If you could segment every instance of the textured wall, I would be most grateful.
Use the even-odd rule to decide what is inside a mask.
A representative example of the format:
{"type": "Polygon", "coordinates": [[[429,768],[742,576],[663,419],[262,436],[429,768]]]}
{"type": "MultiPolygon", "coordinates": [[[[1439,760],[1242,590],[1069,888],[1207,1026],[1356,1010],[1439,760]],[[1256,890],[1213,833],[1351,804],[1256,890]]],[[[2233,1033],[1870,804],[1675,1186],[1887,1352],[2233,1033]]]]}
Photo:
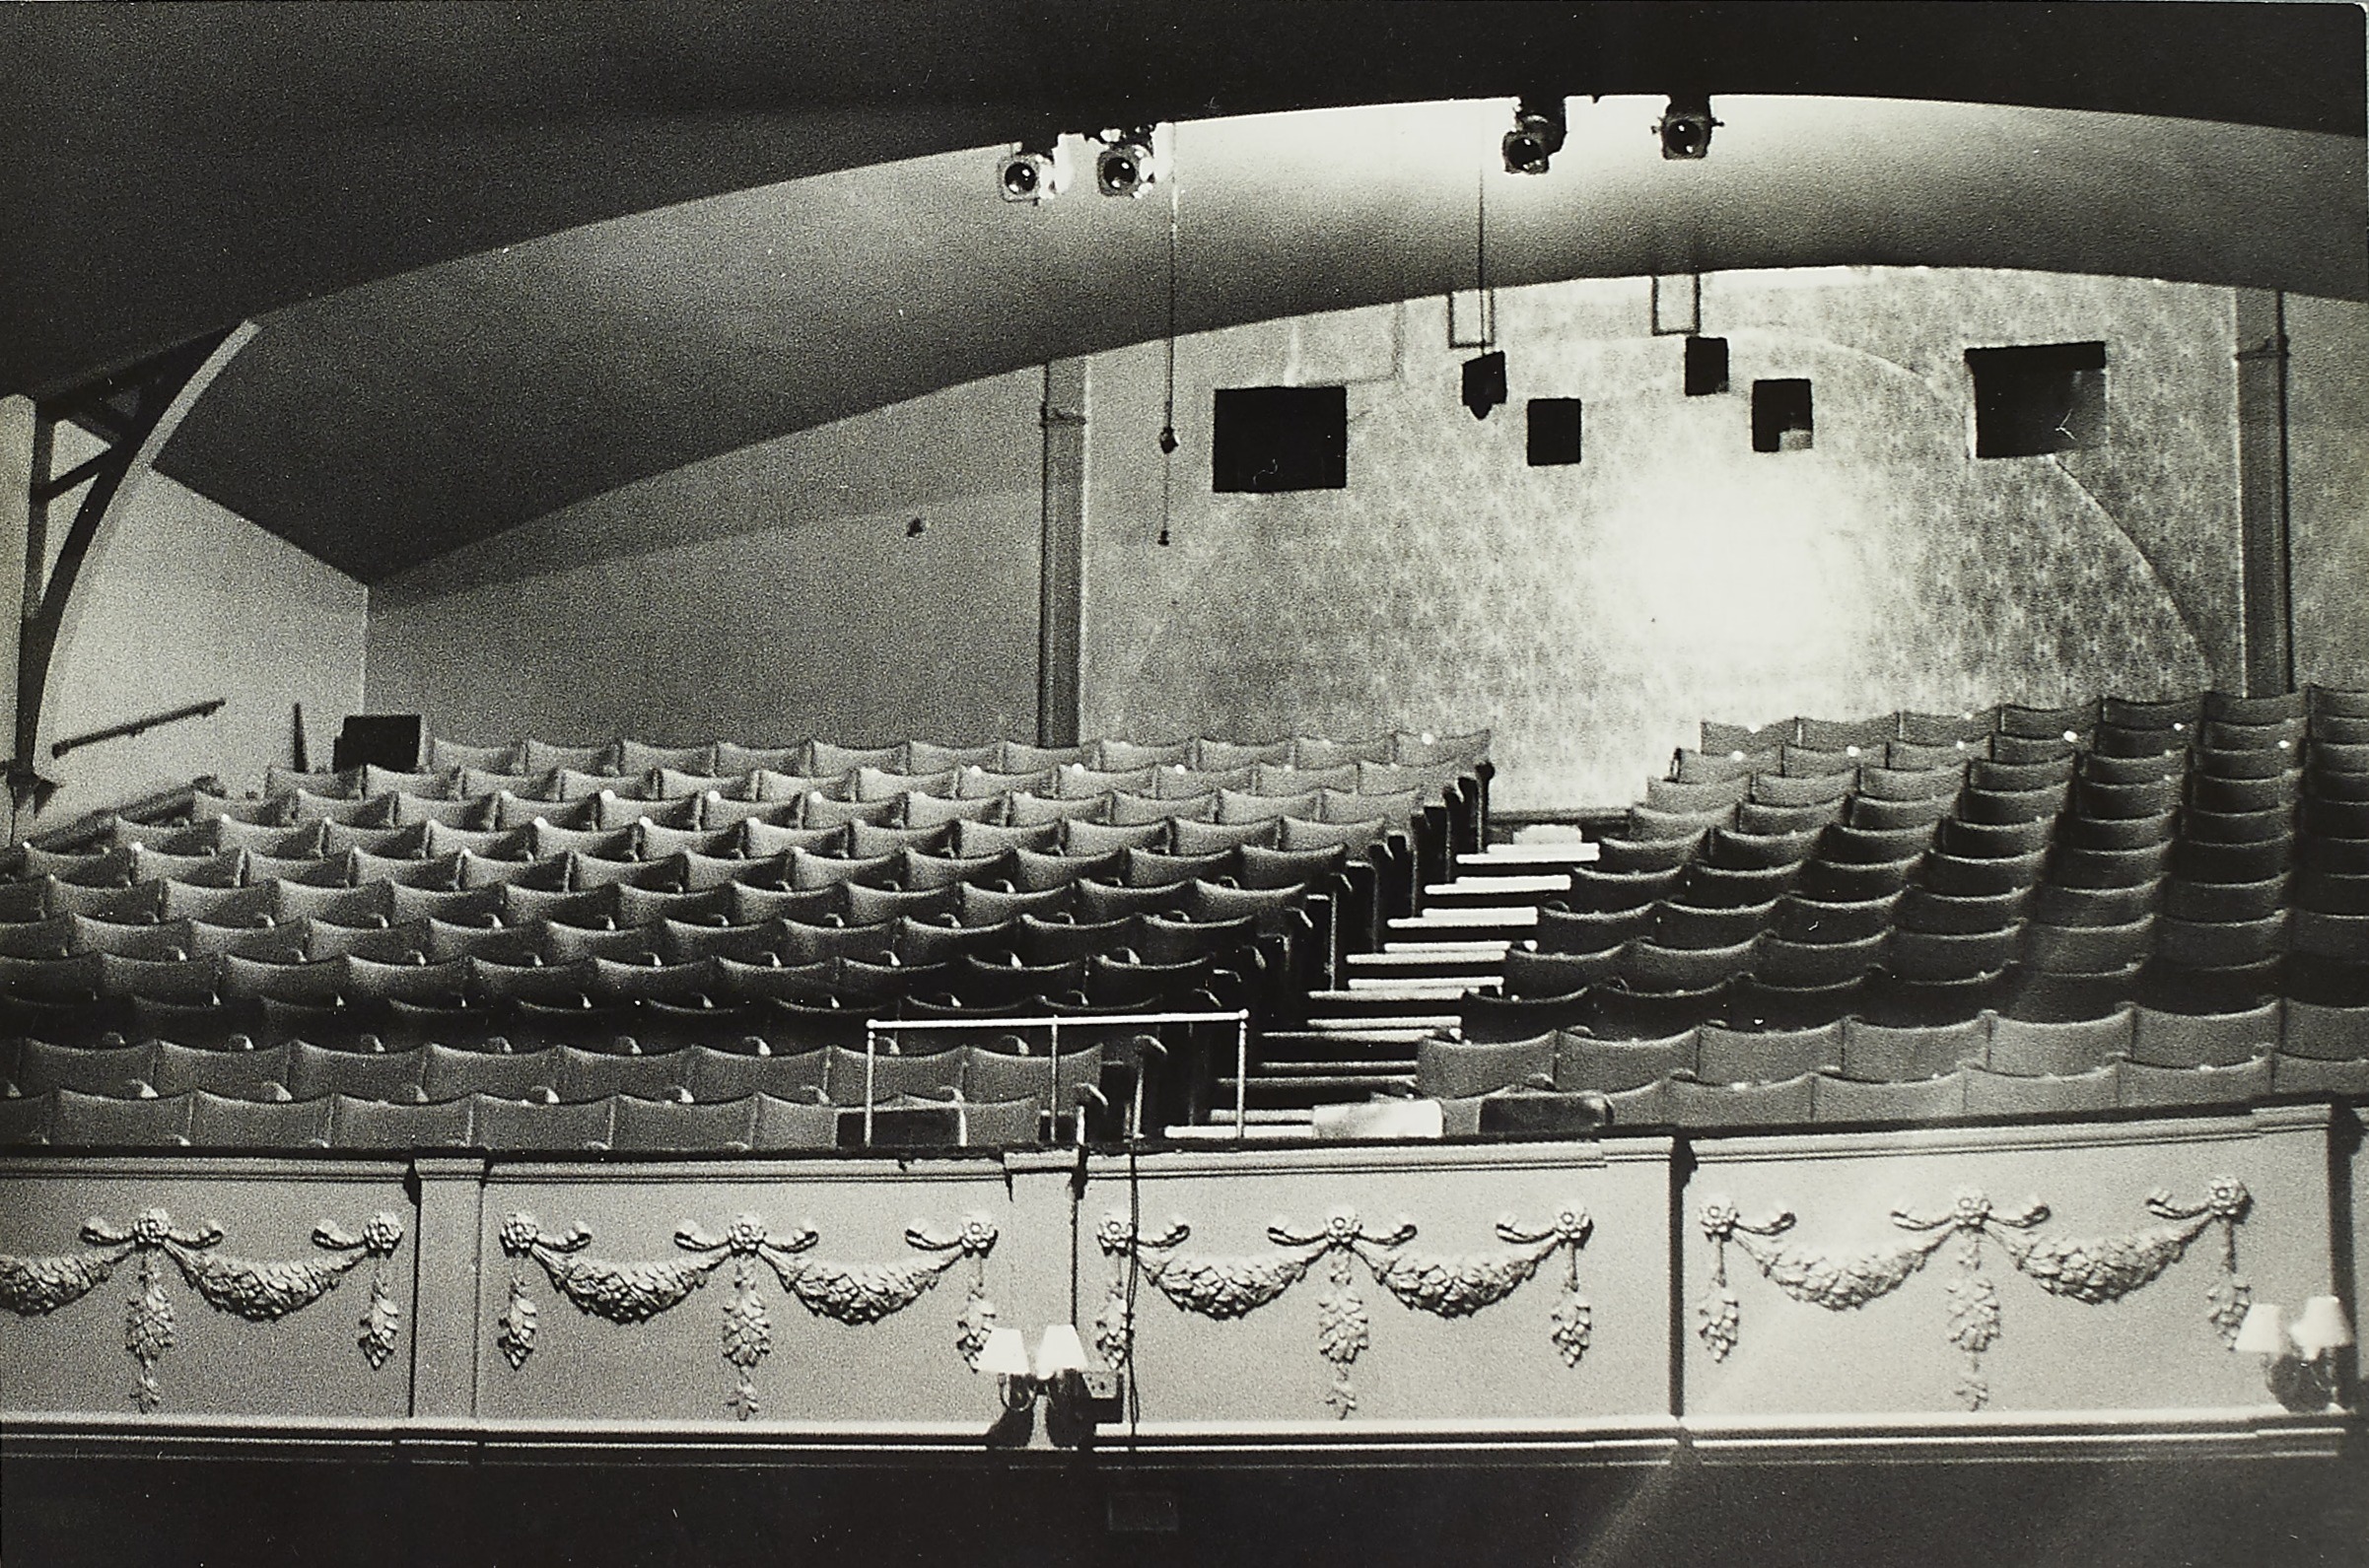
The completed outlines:
{"type": "Polygon", "coordinates": [[[2298,679],[2369,690],[2369,306],[2291,295],[2286,302],[2289,359],[2290,529],[2295,659],[2298,679]]]}
{"type": "Polygon", "coordinates": [[[1690,400],[1680,393],[1680,343],[1651,335],[1643,280],[1539,286],[1499,295],[1497,342],[1509,354],[1512,403],[1480,424],[1465,414],[1439,301],[1363,313],[1365,341],[1397,335],[1396,356],[1315,354],[1288,321],[1188,338],[1177,349],[1179,449],[1167,490],[1172,544],[1159,547],[1161,351],[1148,345],[1097,364],[1083,683],[1088,733],[1245,733],[1495,725],[1501,805],[1546,808],[1630,799],[1701,717],[1836,716],[2110,691],[2144,697],[2236,671],[2238,615],[2231,321],[2226,291],[2142,281],[1911,269],[1828,269],[1808,274],[1717,275],[1704,285],[1704,330],[1731,339],[1733,393],[1690,400]],[[2095,337],[2109,342],[2111,432],[2103,447],[2074,457],[1974,461],[1965,347],[2095,337]],[[1279,382],[1350,377],[1350,488],[1278,497],[1210,494],[1207,414],[1213,387],[1279,382]],[[1804,375],[1816,383],[1815,448],[1769,455],[1749,450],[1749,381],[1804,375]],[[1585,398],[1585,462],[1567,469],[1525,467],[1522,399],[1542,394],[1585,398]]]}
{"type": "Polygon", "coordinates": [[[423,713],[434,732],[460,738],[633,736],[665,741],[795,738],[814,733],[846,741],[1031,734],[1035,724],[1040,457],[1037,418],[1040,372],[981,381],[703,462],[591,500],[397,578],[374,595],[368,698],[374,711],[423,713]]]}
{"type": "Polygon", "coordinates": [[[237,790],[257,787],[264,765],[293,760],[293,705],[302,704],[314,764],[323,767],[342,717],[361,707],[367,592],[361,584],[167,477],[152,473],[140,482],[105,552],[94,561],[82,622],[64,650],[52,688],[53,735],[61,738],[203,700],[227,697],[229,705],[214,716],[77,750],[42,769],[64,784],[36,824],[47,827],[212,772],[237,790]]]}

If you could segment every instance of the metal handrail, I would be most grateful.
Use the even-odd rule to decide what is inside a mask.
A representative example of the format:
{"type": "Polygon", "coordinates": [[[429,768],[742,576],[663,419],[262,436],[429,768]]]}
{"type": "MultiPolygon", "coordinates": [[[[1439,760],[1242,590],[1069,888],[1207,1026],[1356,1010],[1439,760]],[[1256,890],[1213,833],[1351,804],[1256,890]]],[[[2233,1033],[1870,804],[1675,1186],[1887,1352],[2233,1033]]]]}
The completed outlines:
{"type": "MultiPolygon", "coordinates": [[[[1041,1027],[1047,1031],[1049,1083],[1058,1101],[1060,1032],[1065,1015],[1019,1016],[931,1019],[866,1019],[864,1139],[867,1148],[872,1143],[878,1041],[884,1036],[893,1037],[907,1031],[1019,1030],[1041,1027]]],[[[1248,1009],[1145,1013],[1072,1014],[1065,1018],[1072,1028],[1106,1029],[1157,1024],[1194,1024],[1231,1022],[1236,1026],[1236,1141],[1246,1137],[1246,1091],[1249,1013],[1248,1009]]]]}

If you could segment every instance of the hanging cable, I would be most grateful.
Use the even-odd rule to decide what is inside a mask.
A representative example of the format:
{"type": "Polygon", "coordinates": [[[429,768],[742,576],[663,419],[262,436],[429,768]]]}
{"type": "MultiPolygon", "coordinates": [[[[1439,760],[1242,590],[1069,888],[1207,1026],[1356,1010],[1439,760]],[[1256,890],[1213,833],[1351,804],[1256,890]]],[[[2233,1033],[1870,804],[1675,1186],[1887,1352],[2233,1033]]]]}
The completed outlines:
{"type": "Polygon", "coordinates": [[[1486,201],[1487,170],[1486,161],[1481,161],[1476,168],[1476,292],[1486,299],[1488,288],[1486,239],[1486,201]]]}
{"type": "Polygon", "coordinates": [[[1168,182],[1169,209],[1167,233],[1167,286],[1165,335],[1165,363],[1163,424],[1157,442],[1163,459],[1161,524],[1156,543],[1163,547],[1170,545],[1173,456],[1179,444],[1175,430],[1176,384],[1176,354],[1179,236],[1179,191],[1174,171],[1176,127],[1169,126],[1170,176],[1168,182]]]}

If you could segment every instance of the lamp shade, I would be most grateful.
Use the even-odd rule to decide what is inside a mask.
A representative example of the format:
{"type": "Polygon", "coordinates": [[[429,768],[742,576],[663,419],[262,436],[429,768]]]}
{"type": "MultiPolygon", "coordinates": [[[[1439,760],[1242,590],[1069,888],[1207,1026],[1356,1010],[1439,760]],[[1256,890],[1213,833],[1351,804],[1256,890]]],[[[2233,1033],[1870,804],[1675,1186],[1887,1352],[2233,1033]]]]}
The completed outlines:
{"type": "Polygon", "coordinates": [[[2290,1348],[2283,1308],[2275,1304],[2258,1303],[2249,1308],[2232,1347],[2235,1351],[2276,1356],[2287,1353],[2290,1348]]]}
{"type": "Polygon", "coordinates": [[[991,1330],[977,1361],[977,1370],[1002,1376],[1026,1376],[1030,1370],[1023,1333],[1016,1328],[1000,1327],[991,1330]]]}
{"type": "Polygon", "coordinates": [[[2352,1344],[2353,1335],[2340,1301],[2334,1295],[2321,1295],[2307,1298],[2292,1329],[2292,1335],[2298,1347],[2307,1355],[2314,1355],[2352,1344]]]}
{"type": "Polygon", "coordinates": [[[1064,1324],[1047,1327],[1039,1345],[1035,1374],[1041,1379],[1048,1379],[1064,1373],[1081,1371],[1088,1365],[1081,1341],[1075,1325],[1064,1324]]]}

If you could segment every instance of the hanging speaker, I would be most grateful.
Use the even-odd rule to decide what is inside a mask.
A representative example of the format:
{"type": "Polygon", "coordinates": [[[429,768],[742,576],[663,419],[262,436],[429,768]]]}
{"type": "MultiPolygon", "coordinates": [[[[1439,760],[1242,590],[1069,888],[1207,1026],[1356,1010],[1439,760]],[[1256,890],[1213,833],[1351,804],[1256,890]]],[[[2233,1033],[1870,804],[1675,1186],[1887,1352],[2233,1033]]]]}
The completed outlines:
{"type": "Polygon", "coordinates": [[[1462,402],[1476,419],[1486,419],[1492,410],[1507,402],[1506,355],[1501,351],[1494,351],[1466,361],[1462,368],[1462,402]]]}

